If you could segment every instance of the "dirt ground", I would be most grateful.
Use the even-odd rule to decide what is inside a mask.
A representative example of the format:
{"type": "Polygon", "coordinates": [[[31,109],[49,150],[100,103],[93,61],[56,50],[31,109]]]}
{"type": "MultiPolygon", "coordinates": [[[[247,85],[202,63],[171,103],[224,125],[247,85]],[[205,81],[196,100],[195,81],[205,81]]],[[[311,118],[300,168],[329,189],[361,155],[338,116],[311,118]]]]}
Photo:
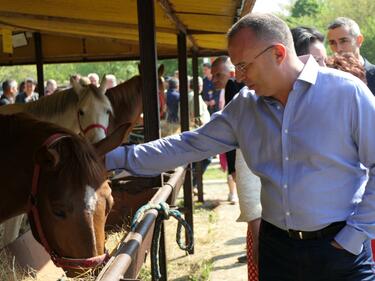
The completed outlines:
{"type": "MultiPolygon", "coordinates": [[[[239,209],[238,205],[232,205],[226,200],[228,191],[227,184],[222,181],[212,181],[210,183],[205,182],[204,186],[205,198],[205,204],[196,203],[194,217],[195,253],[189,256],[179,249],[175,241],[176,225],[175,220],[170,220],[166,223],[168,270],[168,280],[179,281],[203,281],[207,280],[218,281],[243,281],[247,280],[247,269],[246,264],[238,263],[237,258],[245,253],[246,230],[247,226],[245,223],[239,223],[235,221],[239,215],[239,209]]],[[[146,273],[149,268],[149,261],[148,264],[142,271],[141,280],[150,280],[146,273]]]]}

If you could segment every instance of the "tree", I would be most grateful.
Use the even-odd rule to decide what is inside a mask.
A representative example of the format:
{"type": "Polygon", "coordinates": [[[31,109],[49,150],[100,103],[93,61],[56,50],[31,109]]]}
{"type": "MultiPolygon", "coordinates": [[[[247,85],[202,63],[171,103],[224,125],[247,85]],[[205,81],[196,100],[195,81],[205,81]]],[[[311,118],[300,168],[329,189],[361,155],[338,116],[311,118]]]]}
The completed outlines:
{"type": "Polygon", "coordinates": [[[313,16],[320,13],[321,5],[321,1],[315,0],[297,0],[293,6],[292,5],[291,15],[296,18],[306,16],[313,16]]]}

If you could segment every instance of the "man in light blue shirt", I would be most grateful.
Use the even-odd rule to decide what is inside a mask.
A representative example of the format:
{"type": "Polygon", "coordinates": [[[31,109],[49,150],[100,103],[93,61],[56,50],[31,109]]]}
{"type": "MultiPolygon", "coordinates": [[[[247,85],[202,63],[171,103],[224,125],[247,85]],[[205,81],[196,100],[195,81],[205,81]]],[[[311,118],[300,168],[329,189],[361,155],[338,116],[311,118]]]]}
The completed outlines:
{"type": "Polygon", "coordinates": [[[107,155],[106,164],[109,169],[124,168],[135,175],[154,175],[182,164],[201,160],[213,155],[239,147],[243,152],[246,163],[261,180],[262,220],[259,237],[259,268],[260,280],[299,280],[303,281],[330,280],[375,280],[368,239],[374,238],[375,230],[375,136],[373,125],[375,118],[375,98],[365,84],[350,74],[331,69],[319,67],[312,56],[304,65],[299,59],[294,50],[292,37],[286,24],[275,16],[268,14],[249,14],[234,25],[228,33],[228,51],[236,70],[237,79],[247,84],[222,111],[213,115],[210,122],[197,130],[135,146],[122,147],[107,155]]]}

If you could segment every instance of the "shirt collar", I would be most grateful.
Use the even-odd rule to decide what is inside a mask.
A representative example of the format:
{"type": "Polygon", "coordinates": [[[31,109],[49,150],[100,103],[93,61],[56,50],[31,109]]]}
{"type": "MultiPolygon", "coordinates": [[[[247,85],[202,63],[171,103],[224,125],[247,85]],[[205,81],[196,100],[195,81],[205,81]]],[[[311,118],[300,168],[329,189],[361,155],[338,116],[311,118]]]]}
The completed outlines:
{"type": "Polygon", "coordinates": [[[298,80],[304,81],[306,82],[314,85],[317,79],[319,68],[320,67],[316,61],[313,56],[309,55],[309,56],[306,63],[297,79],[298,80]]]}

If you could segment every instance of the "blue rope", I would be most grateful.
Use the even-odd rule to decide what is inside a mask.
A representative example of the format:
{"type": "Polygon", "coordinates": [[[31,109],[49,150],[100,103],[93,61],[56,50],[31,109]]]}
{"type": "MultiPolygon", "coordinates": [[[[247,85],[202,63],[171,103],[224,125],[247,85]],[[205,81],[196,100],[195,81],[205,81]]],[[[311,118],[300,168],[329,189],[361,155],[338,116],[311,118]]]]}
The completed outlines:
{"type": "Polygon", "coordinates": [[[193,247],[193,234],[192,230],[190,226],[184,219],[179,211],[175,209],[170,209],[169,205],[164,202],[158,203],[160,204],[148,203],[137,210],[132,220],[131,229],[134,233],[136,227],[141,219],[147,211],[154,209],[158,211],[158,215],[155,222],[155,227],[154,234],[152,240],[151,262],[154,266],[153,267],[153,276],[155,276],[157,280],[161,278],[160,268],[159,261],[159,251],[160,245],[161,229],[163,220],[168,220],[170,216],[174,217],[178,222],[176,236],[176,241],[180,249],[186,251],[190,251],[193,247]],[[181,237],[181,232],[183,226],[187,232],[187,236],[186,238],[188,242],[187,244],[183,244],[181,237]]]}

